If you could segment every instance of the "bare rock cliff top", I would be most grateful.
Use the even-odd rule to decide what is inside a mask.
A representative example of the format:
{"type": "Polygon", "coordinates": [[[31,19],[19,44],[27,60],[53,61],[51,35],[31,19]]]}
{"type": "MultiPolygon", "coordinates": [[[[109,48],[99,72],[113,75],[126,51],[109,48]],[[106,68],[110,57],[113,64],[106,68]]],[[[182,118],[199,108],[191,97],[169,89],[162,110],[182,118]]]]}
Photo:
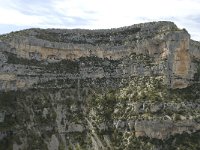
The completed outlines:
{"type": "Polygon", "coordinates": [[[5,51],[16,55],[17,57],[30,60],[53,62],[58,62],[62,60],[77,60],[81,58],[94,56],[102,59],[119,60],[129,57],[134,54],[139,55],[145,55],[154,59],[154,64],[160,64],[163,62],[167,63],[165,73],[168,79],[168,84],[173,88],[184,88],[191,84],[198,69],[196,62],[200,60],[200,47],[198,42],[191,40],[188,32],[184,29],[180,29],[172,22],[161,21],[157,22],[143,23],[125,27],[110,29],[89,30],[85,29],[44,29],[34,28],[11,33],[0,36],[1,43],[0,44],[1,51],[5,51]]]}

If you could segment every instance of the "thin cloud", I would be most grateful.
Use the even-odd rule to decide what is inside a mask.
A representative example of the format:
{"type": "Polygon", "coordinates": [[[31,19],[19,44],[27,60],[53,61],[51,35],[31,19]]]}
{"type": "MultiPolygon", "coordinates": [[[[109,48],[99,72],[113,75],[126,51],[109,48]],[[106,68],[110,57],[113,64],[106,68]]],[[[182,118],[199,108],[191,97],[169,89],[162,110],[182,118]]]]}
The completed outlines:
{"type": "MultiPolygon", "coordinates": [[[[28,0],[0,0],[0,28],[4,25],[12,25],[12,27],[16,26],[16,31],[20,25],[22,27],[26,26],[46,28],[89,28],[93,29],[102,28],[109,28],[125,26],[131,25],[137,23],[152,21],[166,20],[175,22],[180,28],[186,28],[195,40],[200,40],[200,30],[199,32],[200,19],[198,14],[200,14],[200,0],[170,0],[166,1],[156,0],[112,0],[36,0],[32,1],[28,0]]],[[[10,31],[14,29],[14,28],[11,28],[10,31]]],[[[3,33],[2,29],[0,32],[3,33]]]]}

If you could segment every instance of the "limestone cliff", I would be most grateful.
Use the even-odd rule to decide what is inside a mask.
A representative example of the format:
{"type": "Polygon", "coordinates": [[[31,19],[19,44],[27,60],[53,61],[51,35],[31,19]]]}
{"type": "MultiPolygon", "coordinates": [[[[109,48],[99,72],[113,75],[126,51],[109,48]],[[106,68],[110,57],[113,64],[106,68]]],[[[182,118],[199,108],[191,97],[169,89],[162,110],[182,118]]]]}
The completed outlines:
{"type": "Polygon", "coordinates": [[[185,149],[198,149],[200,145],[199,136],[200,125],[199,121],[200,111],[200,88],[199,84],[200,76],[200,43],[190,39],[190,35],[185,29],[181,30],[172,22],[152,22],[120,28],[103,30],[59,29],[28,29],[0,36],[0,132],[0,149],[39,149],[43,150],[84,149],[172,149],[180,148],[185,149]]]}

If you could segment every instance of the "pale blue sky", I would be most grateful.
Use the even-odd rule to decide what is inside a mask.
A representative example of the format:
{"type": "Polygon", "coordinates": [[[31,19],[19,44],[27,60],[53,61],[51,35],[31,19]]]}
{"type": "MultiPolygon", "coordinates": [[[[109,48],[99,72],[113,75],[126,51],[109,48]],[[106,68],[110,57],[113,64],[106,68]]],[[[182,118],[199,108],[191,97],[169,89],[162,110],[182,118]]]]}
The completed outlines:
{"type": "Polygon", "coordinates": [[[108,28],[112,28],[126,26],[138,23],[153,21],[161,21],[166,20],[175,22],[179,28],[186,28],[191,35],[192,38],[200,42],[200,0],[0,0],[0,34],[7,33],[13,31],[34,27],[47,28],[86,28],[93,29],[108,28]]]}

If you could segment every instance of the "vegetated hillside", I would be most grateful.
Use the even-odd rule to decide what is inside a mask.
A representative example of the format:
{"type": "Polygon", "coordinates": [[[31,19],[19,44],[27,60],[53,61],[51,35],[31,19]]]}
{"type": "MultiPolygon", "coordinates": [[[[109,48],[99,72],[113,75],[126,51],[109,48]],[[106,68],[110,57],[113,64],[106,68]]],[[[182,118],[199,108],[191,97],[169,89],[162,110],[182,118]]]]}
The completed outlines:
{"type": "Polygon", "coordinates": [[[178,29],[173,22],[151,22],[127,27],[105,30],[86,30],[76,29],[72,30],[64,29],[28,29],[0,36],[0,135],[0,149],[5,150],[13,149],[18,150],[45,150],[86,149],[105,150],[109,149],[130,150],[135,149],[150,150],[188,149],[196,150],[200,149],[200,43],[192,40],[186,30],[178,29]]]}

